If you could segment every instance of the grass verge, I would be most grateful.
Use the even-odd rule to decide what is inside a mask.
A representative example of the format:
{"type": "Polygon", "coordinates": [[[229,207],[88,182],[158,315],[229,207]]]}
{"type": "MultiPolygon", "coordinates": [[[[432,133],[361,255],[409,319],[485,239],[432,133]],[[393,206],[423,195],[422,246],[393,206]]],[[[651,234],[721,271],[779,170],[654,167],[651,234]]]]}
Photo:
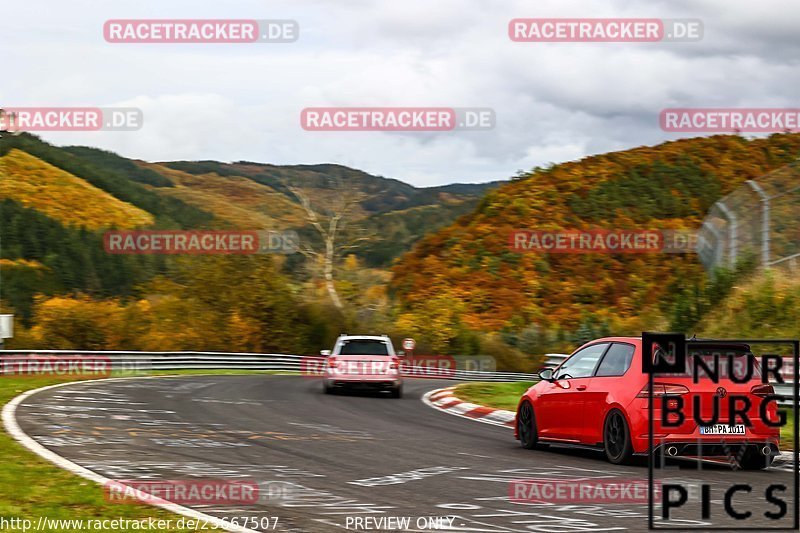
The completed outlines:
{"type": "Polygon", "coordinates": [[[461,384],[457,386],[454,393],[459,399],[480,405],[506,410],[515,411],[521,396],[535,383],[531,382],[476,382],[461,384]]]}

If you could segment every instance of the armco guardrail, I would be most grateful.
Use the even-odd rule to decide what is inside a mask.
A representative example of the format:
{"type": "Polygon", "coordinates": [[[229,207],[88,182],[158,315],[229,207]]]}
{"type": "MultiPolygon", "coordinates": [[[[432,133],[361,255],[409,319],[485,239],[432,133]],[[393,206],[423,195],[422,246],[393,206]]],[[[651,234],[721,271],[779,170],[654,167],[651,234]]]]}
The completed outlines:
{"type": "MultiPolygon", "coordinates": [[[[70,357],[102,358],[108,360],[112,371],[182,370],[187,369],[233,369],[289,371],[302,372],[309,361],[323,361],[325,357],[306,356],[287,354],[263,354],[228,352],[198,352],[194,351],[174,352],[102,351],[42,350],[0,350],[0,359],[4,358],[35,357],[39,358],[56,357],[70,357]]],[[[443,371],[440,379],[476,381],[532,381],[538,379],[535,374],[507,372],[491,372],[456,368],[454,371],[443,371]]],[[[410,367],[420,369],[419,375],[425,375],[425,367],[410,367]]]]}
{"type": "MultiPolygon", "coordinates": [[[[132,371],[201,369],[266,370],[302,372],[309,361],[324,361],[324,357],[294,355],[290,354],[260,354],[236,352],[198,352],[194,351],[176,352],[104,351],[38,350],[0,350],[0,361],[4,358],[35,357],[58,357],[79,356],[102,358],[110,361],[111,370],[121,372],[132,371]]],[[[444,371],[436,378],[453,380],[476,381],[539,381],[536,374],[508,372],[491,372],[476,370],[457,369],[453,371],[444,371]]],[[[777,394],[793,397],[793,383],[788,382],[781,384],[773,384],[777,394]]],[[[546,363],[558,363],[565,354],[547,354],[552,357],[546,363]]],[[[419,375],[431,376],[425,372],[419,372],[419,375]]],[[[0,366],[0,376],[4,372],[0,366]]],[[[781,404],[791,404],[790,400],[781,404]]],[[[417,367],[424,371],[426,367],[417,367]]]]}

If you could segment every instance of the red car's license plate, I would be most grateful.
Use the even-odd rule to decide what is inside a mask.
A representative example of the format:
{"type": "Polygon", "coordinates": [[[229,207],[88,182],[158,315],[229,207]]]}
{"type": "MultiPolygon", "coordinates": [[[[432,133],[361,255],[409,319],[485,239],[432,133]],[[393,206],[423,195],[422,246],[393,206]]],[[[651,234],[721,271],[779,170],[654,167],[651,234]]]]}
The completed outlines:
{"type": "Polygon", "coordinates": [[[746,431],[744,424],[733,425],[735,426],[720,424],[717,424],[709,426],[700,426],[700,434],[713,435],[744,435],[746,431]]]}

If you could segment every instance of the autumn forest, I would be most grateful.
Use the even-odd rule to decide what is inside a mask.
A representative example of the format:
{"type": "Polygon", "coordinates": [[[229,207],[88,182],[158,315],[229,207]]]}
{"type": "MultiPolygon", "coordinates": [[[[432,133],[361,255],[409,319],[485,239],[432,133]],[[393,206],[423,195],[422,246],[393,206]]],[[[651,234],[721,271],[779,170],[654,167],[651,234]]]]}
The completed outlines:
{"type": "Polygon", "coordinates": [[[0,300],[3,312],[17,315],[17,331],[7,348],[251,351],[271,353],[317,353],[342,332],[386,333],[397,339],[414,336],[421,352],[493,356],[501,370],[534,370],[547,352],[569,352],[582,342],[605,334],[637,334],[644,330],[725,333],[733,308],[752,333],[798,335],[796,309],[800,291],[790,272],[760,272],[754,258],[745,257],[731,268],[708,271],[694,254],[563,254],[523,253],[510,249],[507,238],[513,230],[614,229],[696,230],[716,201],[749,180],[789,164],[800,156],[800,134],[775,134],[759,140],[730,135],[681,140],[605,154],[531,170],[487,184],[422,188],[338,165],[273,165],[243,161],[228,163],[209,161],[143,162],[89,147],[56,147],[30,134],[0,137],[0,300]],[[301,245],[295,253],[193,256],[108,254],[103,247],[103,232],[135,229],[222,229],[296,231],[301,245]],[[766,325],[755,313],[771,308],[773,320],[766,325]]]}

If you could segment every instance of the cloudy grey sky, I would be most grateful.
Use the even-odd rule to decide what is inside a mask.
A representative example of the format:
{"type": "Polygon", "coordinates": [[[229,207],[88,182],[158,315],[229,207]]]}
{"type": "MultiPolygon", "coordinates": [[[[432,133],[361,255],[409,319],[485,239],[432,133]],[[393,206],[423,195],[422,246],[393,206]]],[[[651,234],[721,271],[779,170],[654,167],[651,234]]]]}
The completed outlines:
{"type": "Polygon", "coordinates": [[[420,185],[507,179],[520,169],[678,138],[659,129],[658,114],[664,107],[800,107],[796,93],[800,82],[800,6],[796,0],[669,0],[608,0],[601,2],[566,0],[403,0],[322,2],[315,0],[202,2],[185,0],[31,0],[17,2],[5,1],[2,10],[0,106],[137,106],[145,113],[145,126],[137,132],[42,133],[50,143],[93,145],[145,160],[203,159],[246,160],[283,164],[334,162],[420,185]],[[519,17],[575,17],[702,18],[705,39],[695,43],[514,43],[507,36],[508,21],[519,17]],[[200,18],[295,19],[300,25],[300,40],[291,44],[109,44],[103,40],[102,27],[107,19],[200,18]],[[323,106],[407,106],[490,107],[496,111],[497,125],[492,131],[410,132],[306,132],[299,125],[302,108],[323,106]]]}

